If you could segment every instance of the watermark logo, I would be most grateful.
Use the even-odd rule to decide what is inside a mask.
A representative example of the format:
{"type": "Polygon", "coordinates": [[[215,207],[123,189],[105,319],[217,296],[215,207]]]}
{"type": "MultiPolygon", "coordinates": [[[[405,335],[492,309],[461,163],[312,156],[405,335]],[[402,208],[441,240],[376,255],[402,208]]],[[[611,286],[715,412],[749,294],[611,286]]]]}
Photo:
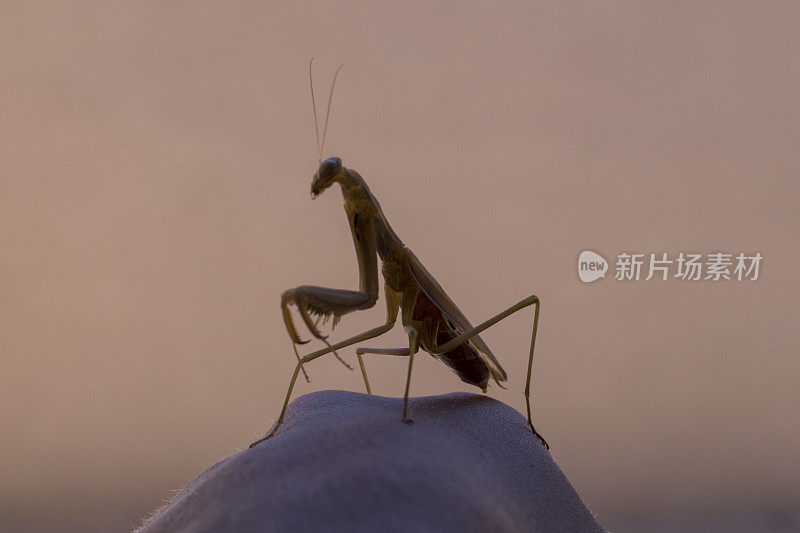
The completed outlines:
{"type": "Polygon", "coordinates": [[[600,255],[592,251],[587,250],[580,253],[578,260],[578,273],[581,281],[588,283],[604,277],[608,269],[608,262],[600,255]]]}
{"type": "MultiPolygon", "coordinates": [[[[616,256],[614,281],[648,281],[654,278],[664,281],[671,278],[686,281],[710,280],[715,282],[729,280],[742,281],[746,280],[755,281],[759,278],[761,264],[764,258],[759,252],[753,254],[717,252],[705,254],[680,252],[678,254],[621,252],[616,256]]],[[[588,250],[581,252],[578,261],[578,273],[581,281],[588,283],[604,277],[610,265],[601,255],[588,250]]]]}

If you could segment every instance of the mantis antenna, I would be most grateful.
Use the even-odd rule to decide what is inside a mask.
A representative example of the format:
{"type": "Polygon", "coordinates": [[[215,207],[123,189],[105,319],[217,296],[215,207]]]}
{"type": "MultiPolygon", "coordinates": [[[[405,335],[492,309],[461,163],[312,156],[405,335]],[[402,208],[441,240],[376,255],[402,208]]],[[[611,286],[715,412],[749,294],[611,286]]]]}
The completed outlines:
{"type": "Polygon", "coordinates": [[[315,128],[318,150],[318,160],[321,165],[321,157],[324,150],[324,146],[331,107],[332,97],[336,81],[340,70],[345,64],[344,62],[339,65],[334,75],[330,90],[326,112],[322,140],[320,140],[316,109],[314,88],[313,84],[312,67],[314,58],[312,57],[309,63],[309,77],[312,99],[312,107],[314,114],[315,128]]]}
{"type": "Polygon", "coordinates": [[[309,63],[309,78],[311,91],[312,101],[312,107],[314,115],[316,137],[317,143],[319,161],[321,164],[321,157],[322,149],[321,149],[319,132],[316,109],[315,100],[312,71],[312,66],[314,58],[312,57],[309,63]]]}
{"type": "Polygon", "coordinates": [[[327,107],[322,139],[320,149],[319,157],[320,161],[324,148],[329,118],[331,107],[332,97],[335,85],[339,72],[346,63],[341,63],[337,69],[334,75],[329,95],[329,99],[327,107]]]}

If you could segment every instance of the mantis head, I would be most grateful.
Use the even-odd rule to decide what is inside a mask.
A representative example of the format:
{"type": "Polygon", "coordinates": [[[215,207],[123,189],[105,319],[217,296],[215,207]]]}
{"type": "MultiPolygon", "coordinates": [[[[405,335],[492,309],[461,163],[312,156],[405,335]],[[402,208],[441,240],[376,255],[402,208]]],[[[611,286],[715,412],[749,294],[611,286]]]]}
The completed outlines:
{"type": "Polygon", "coordinates": [[[342,162],[340,158],[336,157],[331,157],[320,163],[318,170],[313,177],[311,187],[311,196],[314,198],[323,192],[333,184],[339,177],[343,170],[342,162]]]}

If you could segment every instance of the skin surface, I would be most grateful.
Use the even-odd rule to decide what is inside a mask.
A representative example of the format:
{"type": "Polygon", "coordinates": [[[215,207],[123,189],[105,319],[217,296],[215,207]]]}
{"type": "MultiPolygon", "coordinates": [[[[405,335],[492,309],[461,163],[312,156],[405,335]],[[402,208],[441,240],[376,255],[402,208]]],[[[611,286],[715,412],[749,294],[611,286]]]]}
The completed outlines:
{"type": "Polygon", "coordinates": [[[273,439],[224,459],[192,481],[142,527],[141,532],[186,531],[488,531],[598,532],[601,528],[554,461],[530,431],[523,416],[509,406],[482,395],[460,393],[409,399],[415,416],[415,424],[399,424],[395,416],[403,400],[341,391],[320,391],[303,396],[292,402],[282,429],[273,439]]]}

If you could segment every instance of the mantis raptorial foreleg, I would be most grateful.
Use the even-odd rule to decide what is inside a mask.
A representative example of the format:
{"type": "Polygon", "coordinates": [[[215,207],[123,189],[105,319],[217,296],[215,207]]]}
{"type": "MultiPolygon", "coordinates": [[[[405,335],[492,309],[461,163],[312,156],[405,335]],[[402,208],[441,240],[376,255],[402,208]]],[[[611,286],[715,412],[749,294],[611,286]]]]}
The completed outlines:
{"type": "MultiPolygon", "coordinates": [[[[305,308],[298,308],[300,314],[310,332],[327,346],[331,346],[327,340],[327,336],[321,334],[318,329],[318,324],[321,318],[324,316],[323,323],[325,323],[329,315],[319,315],[316,321],[312,322],[308,312],[305,308]]],[[[349,370],[354,370],[351,366],[341,358],[335,350],[331,351],[337,359],[349,370]]],[[[338,319],[338,315],[334,315],[334,321],[333,323],[334,327],[338,319]]],[[[309,377],[306,374],[307,382],[309,377]]]]}
{"type": "MultiPolygon", "coordinates": [[[[330,347],[327,337],[319,331],[318,325],[321,318],[324,324],[332,316],[334,327],[341,316],[355,310],[364,309],[373,306],[377,299],[364,292],[335,289],[313,286],[302,286],[285,291],[281,297],[281,307],[285,325],[293,344],[293,350],[299,362],[300,356],[297,350],[297,345],[304,344],[310,341],[301,339],[293,322],[290,310],[291,304],[295,305],[305,325],[313,336],[330,347]],[[317,321],[312,320],[311,314],[316,315],[317,321]]],[[[350,370],[354,369],[342,359],[335,350],[331,350],[335,357],[350,370]]],[[[310,381],[305,369],[301,364],[302,369],[306,381],[310,381]]]]}

